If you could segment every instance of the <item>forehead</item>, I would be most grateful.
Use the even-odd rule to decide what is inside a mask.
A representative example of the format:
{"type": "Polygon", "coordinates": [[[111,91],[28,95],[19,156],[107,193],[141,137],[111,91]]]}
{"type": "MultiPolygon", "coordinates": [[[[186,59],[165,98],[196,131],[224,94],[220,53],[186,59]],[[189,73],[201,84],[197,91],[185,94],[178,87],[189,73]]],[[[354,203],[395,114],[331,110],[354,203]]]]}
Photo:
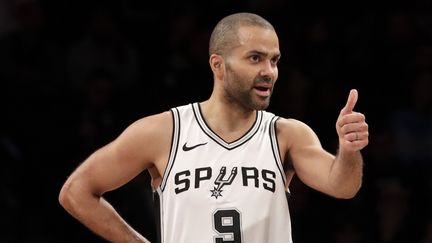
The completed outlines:
{"type": "Polygon", "coordinates": [[[271,54],[280,54],[279,47],[279,43],[277,35],[275,31],[270,29],[254,26],[241,26],[238,30],[238,46],[234,49],[241,49],[245,51],[251,51],[253,50],[271,54]]]}

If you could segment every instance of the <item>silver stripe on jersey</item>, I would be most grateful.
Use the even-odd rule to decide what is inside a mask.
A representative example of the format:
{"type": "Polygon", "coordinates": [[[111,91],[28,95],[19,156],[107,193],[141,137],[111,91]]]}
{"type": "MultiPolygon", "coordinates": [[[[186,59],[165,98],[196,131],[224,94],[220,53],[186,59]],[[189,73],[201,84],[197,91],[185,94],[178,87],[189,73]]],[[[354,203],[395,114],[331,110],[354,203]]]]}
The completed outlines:
{"type": "Polygon", "coordinates": [[[170,153],[167,165],[165,169],[165,171],[163,175],[163,179],[161,184],[160,187],[162,191],[165,189],[166,181],[169,175],[175,159],[177,152],[179,140],[180,132],[180,117],[179,112],[176,107],[170,110],[171,111],[173,119],[173,129],[171,147],[170,153]]]}
{"type": "Polygon", "coordinates": [[[156,193],[158,194],[159,206],[159,212],[157,212],[155,213],[159,213],[160,221],[160,225],[157,226],[160,231],[160,242],[158,243],[163,243],[164,241],[164,234],[165,236],[164,229],[165,231],[164,222],[164,215],[163,198],[163,194],[160,187],[156,188],[156,193]]]}
{"type": "Polygon", "coordinates": [[[283,166],[283,162],[282,162],[280,153],[277,139],[276,126],[276,122],[279,118],[278,116],[274,116],[271,121],[270,126],[270,135],[272,148],[274,156],[282,178],[285,185],[286,185],[286,176],[284,172],[283,166]]]}

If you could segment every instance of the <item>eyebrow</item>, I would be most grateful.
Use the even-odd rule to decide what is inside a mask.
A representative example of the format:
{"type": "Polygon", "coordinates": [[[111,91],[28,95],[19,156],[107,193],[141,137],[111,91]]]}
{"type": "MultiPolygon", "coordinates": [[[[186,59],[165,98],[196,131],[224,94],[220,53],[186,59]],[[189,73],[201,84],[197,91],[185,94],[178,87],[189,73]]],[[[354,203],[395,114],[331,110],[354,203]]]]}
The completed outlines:
{"type": "MultiPolygon", "coordinates": [[[[247,54],[249,55],[254,54],[262,56],[269,56],[269,53],[264,52],[256,50],[251,50],[253,51],[249,51],[247,54]]],[[[272,56],[272,58],[277,57],[275,58],[279,58],[281,57],[281,53],[276,53],[276,54],[272,56]]]]}

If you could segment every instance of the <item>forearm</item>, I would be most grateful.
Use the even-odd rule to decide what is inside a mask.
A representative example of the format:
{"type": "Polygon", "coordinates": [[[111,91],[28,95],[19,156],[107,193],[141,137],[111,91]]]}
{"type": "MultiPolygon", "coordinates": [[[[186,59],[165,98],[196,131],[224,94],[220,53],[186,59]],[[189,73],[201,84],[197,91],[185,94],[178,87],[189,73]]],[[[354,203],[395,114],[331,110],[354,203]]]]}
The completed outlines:
{"type": "Polygon", "coordinates": [[[331,167],[329,175],[329,181],[334,195],[339,198],[350,198],[354,197],[359,190],[361,186],[362,182],[363,170],[363,160],[360,151],[339,151],[331,167]]]}
{"type": "Polygon", "coordinates": [[[60,199],[61,204],[68,212],[96,234],[111,242],[128,242],[150,243],[146,239],[137,232],[129,225],[125,221],[106,200],[100,197],[94,195],[83,197],[82,194],[74,196],[72,192],[62,192],[60,199]]]}

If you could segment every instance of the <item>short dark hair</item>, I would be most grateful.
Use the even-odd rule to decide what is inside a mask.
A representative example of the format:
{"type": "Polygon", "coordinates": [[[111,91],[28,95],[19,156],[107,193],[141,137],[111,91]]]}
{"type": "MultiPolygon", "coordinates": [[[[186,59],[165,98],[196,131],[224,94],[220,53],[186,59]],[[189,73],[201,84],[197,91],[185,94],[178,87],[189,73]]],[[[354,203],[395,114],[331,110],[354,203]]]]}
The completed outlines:
{"type": "Polygon", "coordinates": [[[275,30],[272,24],[262,17],[256,14],[244,12],[242,13],[237,13],[229,15],[220,20],[215,27],[211,35],[209,45],[209,55],[215,54],[224,55],[226,52],[228,50],[238,43],[238,29],[243,26],[255,26],[264,28],[269,29],[275,31],[275,30]]]}

